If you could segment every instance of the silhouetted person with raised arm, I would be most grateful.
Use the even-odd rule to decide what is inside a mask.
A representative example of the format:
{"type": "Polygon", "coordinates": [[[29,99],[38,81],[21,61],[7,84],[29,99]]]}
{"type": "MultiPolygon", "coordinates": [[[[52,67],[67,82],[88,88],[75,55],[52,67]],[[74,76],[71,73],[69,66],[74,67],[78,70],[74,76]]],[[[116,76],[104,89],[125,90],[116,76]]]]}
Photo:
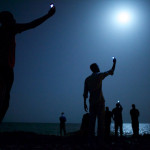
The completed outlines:
{"type": "Polygon", "coordinates": [[[66,121],[66,117],[64,116],[64,112],[62,112],[60,118],[59,117],[60,123],[60,134],[62,137],[62,132],[63,132],[65,136],[66,134],[66,124],[65,126],[66,121]]]}
{"type": "Polygon", "coordinates": [[[106,107],[105,114],[105,136],[108,137],[110,136],[110,127],[111,123],[112,113],[109,109],[109,107],[106,107]]]}
{"type": "Polygon", "coordinates": [[[9,106],[10,93],[11,89],[14,79],[14,74],[13,70],[15,63],[15,49],[16,45],[15,38],[16,34],[21,33],[24,31],[31,29],[36,27],[42,23],[50,17],[55,13],[55,7],[53,6],[46,15],[37,19],[33,21],[28,23],[18,24],[11,13],[7,11],[0,12],[0,121],[1,123],[6,113],[9,106]]]}
{"type": "Polygon", "coordinates": [[[136,109],[135,104],[132,104],[132,110],[131,108],[130,112],[132,123],[133,134],[134,136],[138,136],[139,134],[139,122],[138,118],[140,114],[138,109],[136,109]]]}
{"type": "Polygon", "coordinates": [[[83,93],[84,101],[84,107],[85,111],[88,111],[88,106],[87,108],[86,100],[88,97],[88,93],[90,93],[89,104],[90,121],[89,124],[89,137],[93,137],[95,134],[95,127],[96,117],[98,120],[98,125],[97,136],[101,139],[103,139],[104,135],[104,127],[105,109],[105,101],[103,96],[102,87],[102,81],[109,75],[113,75],[115,68],[116,63],[116,59],[114,57],[113,61],[113,65],[111,69],[109,71],[101,73],[99,68],[97,64],[95,63],[94,63],[90,65],[90,70],[91,68],[92,73],[90,76],[85,79],[84,88],[84,95],[83,93]]]}
{"type": "Polygon", "coordinates": [[[119,101],[116,105],[116,106],[112,111],[113,118],[115,125],[115,135],[117,138],[118,134],[118,126],[120,129],[120,136],[122,136],[123,132],[123,127],[121,126],[123,126],[122,111],[123,109],[119,101]]]}

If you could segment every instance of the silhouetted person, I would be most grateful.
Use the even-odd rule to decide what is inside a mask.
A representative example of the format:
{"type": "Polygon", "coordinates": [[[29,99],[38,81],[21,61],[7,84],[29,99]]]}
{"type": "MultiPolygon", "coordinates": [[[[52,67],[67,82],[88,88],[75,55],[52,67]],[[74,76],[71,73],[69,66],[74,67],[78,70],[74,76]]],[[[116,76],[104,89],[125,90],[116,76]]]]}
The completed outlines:
{"type": "Polygon", "coordinates": [[[83,115],[81,127],[80,129],[81,135],[86,136],[88,136],[89,128],[89,113],[87,113],[83,115]]]}
{"type": "Polygon", "coordinates": [[[89,104],[90,119],[89,126],[89,136],[91,137],[95,135],[95,127],[96,117],[98,120],[98,126],[97,135],[98,137],[103,139],[104,135],[104,129],[105,105],[105,101],[103,96],[102,87],[102,83],[103,79],[109,75],[113,75],[116,63],[116,59],[114,57],[113,61],[113,65],[112,69],[106,72],[102,73],[101,73],[99,68],[97,64],[95,63],[90,65],[90,68],[93,73],[88,77],[86,78],[84,86],[84,95],[83,93],[84,101],[84,108],[86,112],[88,109],[86,102],[86,100],[88,97],[88,92],[90,93],[89,104]]]}
{"type": "Polygon", "coordinates": [[[55,13],[55,7],[54,7],[50,9],[50,10],[47,14],[42,17],[35,20],[31,22],[22,24],[18,24],[11,13],[7,11],[0,12],[0,121],[1,123],[6,113],[9,106],[10,93],[11,89],[14,79],[14,74],[13,70],[15,63],[15,46],[16,48],[15,38],[16,34],[20,33],[27,30],[34,28],[42,23],[50,17],[55,13]]]}
{"type": "Polygon", "coordinates": [[[132,123],[133,134],[134,136],[138,136],[139,134],[139,122],[138,118],[140,114],[139,115],[139,111],[140,110],[136,109],[135,104],[132,104],[132,110],[131,108],[130,112],[132,123]]]}
{"type": "Polygon", "coordinates": [[[62,137],[62,133],[63,131],[65,136],[66,134],[66,127],[65,123],[66,121],[66,117],[64,116],[64,112],[62,112],[60,118],[59,117],[60,123],[60,134],[62,137]]]}
{"type": "Polygon", "coordinates": [[[120,103],[119,102],[115,105],[117,106],[112,110],[112,113],[115,125],[115,136],[118,136],[118,126],[120,129],[120,136],[122,136],[123,132],[123,127],[122,129],[123,124],[122,115],[122,111],[123,109],[120,103]]]}
{"type": "Polygon", "coordinates": [[[112,113],[113,112],[109,111],[109,107],[106,107],[105,114],[105,136],[108,137],[109,137],[110,133],[110,127],[111,123],[112,113]]]}

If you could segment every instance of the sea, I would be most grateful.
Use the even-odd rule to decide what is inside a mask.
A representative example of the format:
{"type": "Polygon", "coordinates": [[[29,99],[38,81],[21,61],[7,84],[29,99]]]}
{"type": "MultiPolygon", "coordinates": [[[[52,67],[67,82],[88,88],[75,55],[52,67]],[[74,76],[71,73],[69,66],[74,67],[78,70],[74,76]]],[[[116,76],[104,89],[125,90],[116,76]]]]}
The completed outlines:
{"type": "MultiPolygon", "coordinates": [[[[13,123],[5,122],[0,124],[0,132],[31,132],[39,134],[48,135],[54,135],[58,136],[60,135],[59,131],[59,123],[13,123]]],[[[77,123],[67,123],[66,125],[66,129],[67,133],[70,133],[75,132],[80,130],[80,128],[81,124],[77,123]]],[[[139,134],[142,135],[146,134],[150,134],[150,124],[148,123],[140,123],[139,126],[139,134]]],[[[124,123],[123,126],[123,134],[129,136],[133,134],[132,130],[131,123],[124,123]]],[[[111,132],[114,133],[114,125],[112,122],[111,127],[111,132]]]]}

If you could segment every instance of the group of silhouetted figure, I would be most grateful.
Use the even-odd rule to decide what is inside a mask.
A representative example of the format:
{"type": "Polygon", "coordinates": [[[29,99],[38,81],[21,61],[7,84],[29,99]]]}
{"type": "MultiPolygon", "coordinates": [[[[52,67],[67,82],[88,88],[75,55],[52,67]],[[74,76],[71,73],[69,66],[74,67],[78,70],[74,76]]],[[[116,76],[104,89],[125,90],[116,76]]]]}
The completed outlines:
{"type": "MultiPolygon", "coordinates": [[[[122,112],[123,108],[119,101],[117,104],[116,102],[116,107],[111,111],[110,112],[109,107],[106,107],[105,112],[105,132],[104,134],[106,138],[110,136],[111,132],[111,125],[112,121],[111,121],[113,118],[114,122],[115,136],[118,137],[118,129],[120,129],[120,136],[124,135],[123,134],[123,125],[122,112]]],[[[130,111],[131,121],[133,133],[133,136],[136,137],[139,135],[139,119],[138,119],[140,114],[138,109],[136,109],[135,104],[132,104],[132,109],[130,111]]],[[[85,136],[89,136],[89,131],[90,131],[89,127],[90,115],[91,114],[87,113],[83,115],[82,121],[81,125],[80,130],[81,135],[85,136]]],[[[60,135],[62,136],[63,134],[66,135],[66,124],[65,126],[66,121],[66,117],[64,116],[64,112],[62,112],[60,118],[59,116],[60,124],[60,135]]]]}
{"type": "MultiPolygon", "coordinates": [[[[120,129],[120,136],[124,135],[123,134],[123,125],[122,112],[123,108],[119,102],[117,104],[116,102],[116,107],[111,111],[110,112],[109,107],[106,107],[105,112],[105,130],[104,134],[106,138],[110,136],[111,134],[111,125],[112,121],[111,121],[113,118],[114,122],[115,136],[118,137],[118,129],[120,129]]],[[[132,104],[132,109],[130,111],[131,121],[133,133],[133,136],[136,137],[139,135],[139,120],[138,120],[140,113],[139,115],[139,111],[140,110],[136,109],[135,104],[132,104]]],[[[89,131],[90,131],[89,127],[90,119],[90,113],[87,113],[83,115],[82,122],[80,130],[82,135],[87,136],[89,135],[89,131]]]]}
{"type": "MultiPolygon", "coordinates": [[[[105,135],[108,136],[110,135],[110,130],[111,118],[113,118],[115,125],[115,135],[118,136],[118,128],[120,128],[120,134],[122,137],[123,131],[122,126],[123,122],[122,117],[122,111],[123,109],[119,102],[117,103],[115,108],[110,112],[108,107],[105,108],[105,101],[102,90],[102,82],[107,76],[114,75],[116,64],[116,59],[117,58],[113,57],[113,64],[111,69],[105,72],[101,72],[99,66],[95,63],[91,64],[90,67],[92,74],[85,79],[83,96],[84,100],[84,110],[88,113],[88,109],[86,101],[89,96],[89,113],[85,114],[82,121],[81,130],[83,133],[87,134],[91,137],[95,136],[95,124],[97,118],[98,125],[97,136],[101,139],[103,139],[105,135]]],[[[15,40],[15,36],[18,34],[30,29],[37,27],[49,18],[55,14],[55,6],[51,4],[51,7],[47,14],[35,20],[28,23],[18,24],[14,18],[13,14],[7,11],[0,12],[0,123],[1,123],[7,111],[9,106],[10,94],[14,79],[15,54],[16,43],[15,40]]],[[[139,134],[139,123],[138,119],[139,115],[139,111],[135,107],[134,103],[130,112],[132,123],[133,133],[135,136],[139,134]]],[[[66,119],[63,113],[60,119],[60,132],[61,136],[63,130],[65,135],[66,133],[65,125],[66,119]]]]}
{"type": "MultiPolygon", "coordinates": [[[[117,103],[115,108],[111,111],[110,112],[109,107],[106,107],[105,116],[105,135],[106,137],[110,135],[110,127],[111,123],[111,119],[112,117],[114,121],[115,131],[115,136],[118,136],[118,130],[120,127],[120,136],[124,135],[123,134],[123,126],[122,111],[123,109],[120,103],[117,103]]],[[[131,120],[133,133],[134,136],[138,136],[139,134],[139,119],[138,121],[139,115],[139,110],[135,108],[135,104],[132,104],[132,109],[130,111],[131,120]]]]}

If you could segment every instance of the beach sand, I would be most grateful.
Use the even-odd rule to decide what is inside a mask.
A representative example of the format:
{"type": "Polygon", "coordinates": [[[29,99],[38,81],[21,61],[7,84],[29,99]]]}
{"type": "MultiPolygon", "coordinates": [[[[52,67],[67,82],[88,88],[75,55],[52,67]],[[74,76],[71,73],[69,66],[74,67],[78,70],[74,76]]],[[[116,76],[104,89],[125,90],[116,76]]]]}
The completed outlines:
{"type": "Polygon", "coordinates": [[[135,149],[138,150],[149,150],[150,148],[150,135],[146,135],[140,136],[137,138],[123,136],[122,138],[118,136],[117,140],[114,136],[112,136],[103,143],[100,142],[96,136],[94,139],[90,140],[86,137],[76,136],[67,136],[63,137],[50,135],[41,135],[33,133],[27,132],[3,132],[5,133],[0,133],[0,150],[33,150],[74,150],[98,150],[102,149],[111,150],[131,150],[135,149]]]}

